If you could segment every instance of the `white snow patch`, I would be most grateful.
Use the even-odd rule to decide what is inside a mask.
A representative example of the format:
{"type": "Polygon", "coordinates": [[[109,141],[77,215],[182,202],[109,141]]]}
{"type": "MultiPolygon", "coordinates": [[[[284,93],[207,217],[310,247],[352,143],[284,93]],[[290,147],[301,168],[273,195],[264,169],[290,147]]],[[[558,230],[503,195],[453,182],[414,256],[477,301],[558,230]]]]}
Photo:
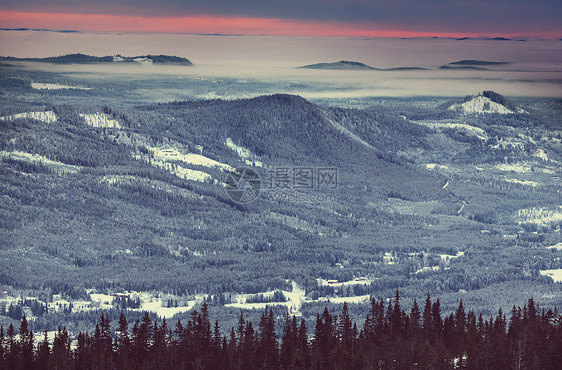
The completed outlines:
{"type": "Polygon", "coordinates": [[[0,157],[5,158],[9,158],[22,161],[25,161],[37,164],[41,164],[53,170],[58,173],[72,172],[76,172],[80,170],[79,166],[70,165],[62,163],[63,162],[53,161],[43,156],[36,154],[32,154],[24,152],[18,151],[0,151],[0,157]]]}
{"type": "MultiPolygon", "coordinates": [[[[287,299],[286,302],[253,303],[246,303],[247,296],[253,296],[253,294],[240,294],[233,298],[237,301],[224,306],[245,309],[263,309],[267,306],[280,306],[280,305],[288,307],[290,315],[301,316],[300,310],[303,302],[307,301],[306,299],[305,292],[294,280],[292,283],[292,291],[281,291],[287,299]]],[[[265,296],[271,296],[275,293],[272,291],[267,291],[269,292],[259,293],[265,296]]]]}
{"type": "Polygon", "coordinates": [[[560,243],[558,243],[554,245],[547,247],[545,248],[550,249],[562,250],[562,242],[560,243]]]}
{"type": "MultiPolygon", "coordinates": [[[[143,160],[153,166],[161,168],[169,172],[174,175],[187,180],[202,182],[209,181],[213,181],[211,175],[205,172],[196,170],[189,169],[184,167],[163,161],[155,160],[151,160],[147,157],[133,153],[133,157],[136,159],[143,160]]],[[[215,179],[214,181],[218,183],[215,179]]]]}
{"type": "Polygon", "coordinates": [[[525,173],[530,171],[531,169],[530,167],[519,163],[511,164],[503,163],[505,164],[499,164],[495,166],[498,169],[502,171],[514,172],[519,173],[525,173]]]}
{"type": "Polygon", "coordinates": [[[53,111],[47,111],[43,112],[26,112],[13,115],[9,116],[0,117],[0,119],[5,120],[9,120],[22,119],[26,118],[41,121],[45,123],[53,123],[57,121],[57,117],[53,111]]]}
{"type": "Polygon", "coordinates": [[[463,251],[459,251],[456,255],[443,254],[439,254],[440,257],[442,262],[448,262],[452,259],[458,258],[464,256],[464,252],[463,251]]]}
{"type": "MultiPolygon", "coordinates": [[[[159,317],[168,319],[179,313],[187,312],[192,309],[197,302],[202,300],[202,297],[197,297],[192,300],[187,300],[184,305],[176,307],[164,307],[162,303],[162,299],[156,297],[148,292],[133,292],[135,291],[127,293],[131,299],[139,299],[140,303],[140,308],[130,309],[134,311],[148,311],[157,314],[159,317]]],[[[109,309],[113,308],[113,301],[115,297],[114,295],[92,293],[90,296],[91,301],[103,309],[109,309]]],[[[73,304],[76,310],[76,303],[73,304]]],[[[87,309],[91,309],[89,306],[87,309]]]]}
{"type": "Polygon", "coordinates": [[[186,180],[198,181],[199,182],[211,181],[212,179],[211,175],[205,172],[196,170],[189,169],[179,166],[174,166],[173,164],[161,161],[152,161],[152,164],[156,166],[164,169],[177,176],[182,178],[186,180]]]}
{"type": "Polygon", "coordinates": [[[433,170],[437,169],[442,170],[447,170],[448,168],[448,166],[444,165],[442,165],[434,163],[429,163],[425,165],[428,171],[429,170],[433,170]]]}
{"type": "Polygon", "coordinates": [[[133,310],[138,311],[145,311],[152,312],[158,315],[159,317],[168,319],[172,317],[177,314],[187,312],[191,310],[195,304],[197,300],[190,300],[186,306],[170,307],[162,307],[162,301],[160,300],[145,302],[144,303],[141,298],[141,307],[133,310]]]}
{"type": "Polygon", "coordinates": [[[231,138],[227,138],[225,143],[227,147],[236,152],[238,156],[244,160],[246,164],[251,165],[258,167],[263,167],[263,163],[255,159],[256,157],[250,150],[242,146],[240,146],[234,143],[231,138]]]}
{"type": "Polygon", "coordinates": [[[530,186],[536,187],[535,186],[539,185],[540,184],[534,181],[528,180],[509,179],[505,179],[506,182],[516,183],[518,184],[530,186]]]}
{"type": "Polygon", "coordinates": [[[199,154],[191,153],[184,154],[174,148],[162,148],[152,147],[148,149],[151,149],[154,153],[154,157],[159,160],[166,161],[178,161],[183,162],[187,164],[195,165],[207,167],[214,167],[218,168],[223,171],[234,171],[233,167],[227,164],[222,163],[199,154]]]}
{"type": "Polygon", "coordinates": [[[482,140],[487,140],[488,138],[488,134],[482,129],[481,128],[466,124],[460,123],[447,123],[443,125],[448,128],[463,129],[473,134],[482,140]]]}
{"type": "Polygon", "coordinates": [[[56,83],[45,83],[31,82],[31,86],[33,89],[42,90],[53,90],[68,89],[87,90],[91,90],[92,88],[74,86],[58,84],[56,83]]]}
{"type": "Polygon", "coordinates": [[[547,161],[549,160],[548,156],[543,149],[538,149],[535,154],[532,155],[536,157],[537,157],[543,160],[543,161],[547,161]]]}
{"type": "Polygon", "coordinates": [[[439,266],[426,266],[422,268],[417,270],[415,273],[416,274],[424,272],[434,271],[438,271],[439,270],[439,266]]]}
{"type": "Polygon", "coordinates": [[[370,285],[371,281],[363,277],[359,277],[349,281],[341,282],[336,282],[333,280],[317,279],[319,287],[320,286],[328,286],[339,287],[357,285],[370,285]]]}
{"type": "Polygon", "coordinates": [[[466,114],[498,113],[501,114],[514,114],[514,112],[502,105],[495,102],[486,97],[479,95],[464,103],[460,104],[454,104],[447,109],[452,110],[459,110],[466,114]]]}
{"type": "Polygon", "coordinates": [[[562,282],[562,269],[552,269],[548,270],[542,270],[540,271],[541,275],[548,276],[550,276],[553,280],[555,282],[562,282]]]}
{"type": "Polygon", "coordinates": [[[91,301],[94,302],[107,305],[112,303],[114,297],[111,295],[95,293],[91,293],[90,296],[91,301]]]}
{"type": "Polygon", "coordinates": [[[80,117],[83,117],[86,122],[89,126],[96,127],[120,128],[122,128],[118,121],[113,119],[107,114],[98,112],[93,114],[79,114],[80,117]]]}
{"type": "Polygon", "coordinates": [[[133,60],[138,63],[145,65],[151,65],[153,64],[153,60],[145,57],[140,57],[138,58],[134,58],[133,60]]]}
{"type": "Polygon", "coordinates": [[[513,137],[508,137],[510,138],[502,138],[498,139],[494,145],[490,145],[490,148],[495,149],[501,149],[512,148],[520,150],[523,150],[525,147],[525,142],[517,139],[513,137]]]}
{"type": "Polygon", "coordinates": [[[332,303],[345,303],[343,302],[350,303],[360,303],[371,300],[370,299],[370,295],[360,295],[362,296],[342,297],[329,298],[328,301],[332,303]]]}
{"type": "Polygon", "coordinates": [[[418,124],[434,129],[434,130],[447,128],[456,129],[461,129],[477,137],[481,140],[487,140],[489,136],[486,131],[481,128],[464,123],[454,122],[429,121],[428,121],[412,121],[417,124],[418,124]]]}
{"type": "Polygon", "coordinates": [[[562,222],[562,206],[558,206],[557,208],[551,209],[541,207],[537,207],[518,210],[515,217],[515,221],[520,224],[525,223],[531,223],[539,225],[547,225],[551,223],[557,223],[562,222]]]}

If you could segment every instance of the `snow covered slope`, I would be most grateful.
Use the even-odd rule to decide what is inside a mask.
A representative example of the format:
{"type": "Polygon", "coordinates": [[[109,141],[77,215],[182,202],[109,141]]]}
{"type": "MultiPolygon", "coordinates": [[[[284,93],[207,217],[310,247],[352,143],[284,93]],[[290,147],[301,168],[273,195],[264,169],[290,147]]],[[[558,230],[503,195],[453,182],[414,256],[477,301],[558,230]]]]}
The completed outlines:
{"type": "Polygon", "coordinates": [[[12,120],[26,118],[32,119],[40,121],[47,123],[53,123],[57,121],[57,117],[53,111],[47,111],[43,112],[26,112],[13,115],[9,116],[0,117],[0,119],[7,120],[12,120]]]}
{"type": "Polygon", "coordinates": [[[509,109],[503,105],[497,103],[482,95],[478,95],[468,101],[461,104],[455,104],[447,108],[450,110],[461,111],[462,113],[469,114],[496,113],[501,114],[514,114],[515,112],[509,109]]]}
{"type": "Polygon", "coordinates": [[[230,165],[219,162],[199,154],[191,153],[185,154],[181,152],[174,148],[169,147],[163,148],[153,147],[148,148],[153,151],[155,159],[166,161],[178,161],[194,165],[208,167],[214,167],[218,168],[223,171],[234,171],[234,168],[230,165]]]}
{"type": "Polygon", "coordinates": [[[80,117],[83,117],[86,122],[89,126],[96,127],[121,128],[121,127],[118,121],[111,119],[110,116],[104,113],[96,113],[94,114],[80,114],[80,117]]]}

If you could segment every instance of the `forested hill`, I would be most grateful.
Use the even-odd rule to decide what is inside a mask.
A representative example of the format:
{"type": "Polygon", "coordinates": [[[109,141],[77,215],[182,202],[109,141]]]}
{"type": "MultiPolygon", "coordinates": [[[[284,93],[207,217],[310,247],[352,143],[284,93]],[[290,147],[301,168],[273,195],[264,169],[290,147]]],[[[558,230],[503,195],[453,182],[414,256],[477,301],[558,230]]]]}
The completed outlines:
{"type": "Polygon", "coordinates": [[[223,329],[219,320],[212,323],[206,302],[199,311],[195,310],[187,321],[173,323],[153,321],[147,313],[131,327],[123,313],[115,324],[102,314],[93,334],[79,333],[76,345],[73,349],[68,331],[60,326],[51,346],[46,335],[30,332],[26,317],[22,318],[17,338],[17,329],[11,325],[5,330],[0,328],[0,368],[18,370],[47,369],[142,369],[146,368],[171,369],[364,369],[369,368],[392,369],[494,369],[502,370],[519,369],[558,369],[562,358],[562,338],[561,317],[556,310],[541,311],[532,298],[522,307],[513,307],[509,319],[501,309],[495,317],[484,317],[472,311],[466,312],[461,300],[455,312],[442,318],[439,298],[432,302],[429,294],[421,306],[415,300],[407,312],[402,306],[397,291],[395,299],[387,302],[372,300],[369,313],[362,322],[353,323],[346,303],[338,316],[327,309],[317,315],[312,338],[307,335],[307,327],[314,324],[294,316],[276,317],[272,309],[265,308],[258,323],[245,319],[244,314],[240,314],[237,327],[223,329]]]}
{"type": "Polygon", "coordinates": [[[150,55],[127,57],[119,55],[111,56],[92,56],[78,53],[52,57],[40,58],[27,58],[5,57],[0,57],[0,61],[18,61],[39,62],[61,64],[83,64],[106,63],[154,63],[193,66],[192,62],[186,58],[176,56],[162,55],[150,55]]]}
{"type": "Polygon", "coordinates": [[[69,294],[80,296],[81,287],[120,285],[146,291],[147,287],[172,288],[187,292],[197,290],[210,292],[259,290],[287,285],[279,276],[293,274],[295,262],[272,263],[288,253],[295,253],[299,264],[327,258],[314,252],[315,247],[334,243],[332,236],[353,230],[352,223],[338,211],[349,213],[355,208],[372,218],[372,210],[364,207],[364,193],[372,199],[385,199],[390,196],[412,199],[453,199],[441,189],[444,179],[440,175],[419,169],[393,153],[401,148],[423,146],[427,129],[383,113],[320,107],[296,96],[272,95],[246,100],[168,103],[127,109],[107,107],[57,106],[35,113],[14,113],[0,120],[1,168],[3,203],[2,227],[7,243],[3,252],[10,259],[22,260],[34,273],[24,272],[12,264],[5,266],[0,277],[2,284],[35,286],[32,276],[43,276],[41,284],[57,290],[69,286],[68,276],[74,277],[69,294]],[[231,202],[222,186],[231,168],[249,165],[260,174],[265,189],[272,167],[332,167],[338,170],[338,186],[327,193],[339,197],[331,205],[338,213],[327,210],[325,204],[269,202],[265,190],[252,204],[240,205],[231,202]],[[298,219],[307,219],[312,235],[277,219],[263,223],[264,210],[298,219]],[[252,271],[264,264],[271,265],[259,282],[251,278],[252,271]],[[149,260],[160,272],[152,277],[139,273],[149,260]],[[24,243],[38,252],[40,259],[33,254],[20,255],[24,243]],[[261,252],[268,249],[267,261],[246,255],[261,252]],[[233,263],[239,266],[233,272],[222,267],[233,263]],[[96,238],[90,236],[91,224],[96,224],[96,238]],[[203,253],[203,259],[193,258],[193,253],[203,253]],[[205,255],[213,251],[220,256],[205,255]]]}
{"type": "Polygon", "coordinates": [[[186,124],[171,124],[165,120],[152,122],[147,133],[153,135],[163,131],[172,138],[183,140],[199,137],[214,138],[205,142],[211,150],[225,151],[223,143],[229,137],[238,144],[248,149],[271,165],[325,165],[338,167],[341,172],[341,182],[354,185],[365,184],[374,192],[386,197],[393,189],[407,198],[434,199],[442,195],[439,184],[442,178],[437,174],[421,170],[396,153],[402,150],[427,147],[426,137],[431,130],[383,112],[323,107],[312,103],[299,96],[282,94],[276,94],[254,98],[229,101],[181,102],[156,105],[140,109],[163,114],[175,122],[185,122],[186,124]],[[416,179],[415,183],[411,182],[412,177],[416,179]]]}

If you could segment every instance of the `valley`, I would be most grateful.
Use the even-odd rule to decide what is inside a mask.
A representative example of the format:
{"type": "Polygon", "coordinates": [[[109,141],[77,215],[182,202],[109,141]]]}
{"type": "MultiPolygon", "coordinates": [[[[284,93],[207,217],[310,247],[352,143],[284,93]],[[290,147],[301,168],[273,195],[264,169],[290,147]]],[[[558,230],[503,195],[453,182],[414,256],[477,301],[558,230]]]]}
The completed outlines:
{"type": "MultiPolygon", "coordinates": [[[[466,307],[488,314],[523,303],[531,296],[544,307],[561,306],[561,215],[562,135],[560,99],[508,97],[486,90],[464,98],[451,96],[347,99],[306,99],[290,93],[271,94],[258,81],[245,82],[249,91],[265,90],[266,94],[228,99],[197,99],[210,82],[188,78],[180,83],[193,85],[193,90],[171,89],[170,78],[139,79],[1,67],[3,105],[0,114],[0,291],[0,316],[4,326],[26,313],[34,330],[55,330],[57,323],[65,322],[70,331],[89,330],[102,311],[115,317],[123,307],[122,294],[137,302],[125,310],[130,321],[147,309],[155,318],[182,319],[203,302],[208,302],[212,313],[233,327],[240,308],[256,315],[266,305],[310,320],[325,306],[337,311],[344,302],[352,303],[352,315],[359,318],[368,310],[369,297],[388,299],[399,289],[405,300],[430,294],[441,298],[443,313],[455,309],[461,297],[466,307]],[[229,195],[229,175],[240,174],[240,168],[250,168],[258,175],[261,188],[256,200],[240,204],[229,195]],[[292,176],[302,169],[337,169],[337,182],[321,188],[316,181],[308,188],[292,176]],[[285,173],[286,194],[329,199],[324,202],[300,202],[291,197],[275,199],[273,181],[285,173]]],[[[212,82],[229,92],[240,83],[218,78],[212,82]]]]}

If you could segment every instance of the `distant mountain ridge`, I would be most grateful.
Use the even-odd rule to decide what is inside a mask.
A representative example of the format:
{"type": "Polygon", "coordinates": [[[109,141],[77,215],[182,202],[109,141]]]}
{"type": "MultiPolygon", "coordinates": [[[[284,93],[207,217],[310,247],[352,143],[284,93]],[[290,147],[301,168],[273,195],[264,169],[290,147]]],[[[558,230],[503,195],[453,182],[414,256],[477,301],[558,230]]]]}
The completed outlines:
{"type": "Polygon", "coordinates": [[[27,58],[5,57],[0,57],[0,61],[25,61],[40,62],[60,64],[83,64],[106,63],[138,63],[149,64],[154,63],[178,65],[193,66],[192,62],[186,58],[176,56],[164,55],[147,55],[143,56],[125,57],[120,55],[99,57],[78,53],[73,54],[68,54],[54,57],[38,58],[27,58]]]}
{"type": "Polygon", "coordinates": [[[375,70],[382,71],[405,70],[425,70],[425,68],[417,67],[398,67],[385,69],[373,67],[363,63],[354,61],[350,61],[342,60],[342,61],[326,63],[320,63],[312,64],[298,67],[296,68],[309,69],[316,69],[339,70],[375,70]]]}
{"type": "Polygon", "coordinates": [[[449,65],[455,65],[472,66],[493,65],[500,65],[511,64],[508,62],[498,62],[494,61],[474,60],[460,60],[458,61],[449,63],[449,65]]]}
{"type": "Polygon", "coordinates": [[[511,64],[510,62],[501,62],[480,60],[467,59],[461,60],[449,63],[445,65],[440,66],[439,69],[465,70],[490,70],[490,68],[485,68],[488,67],[497,66],[511,64]]]}

